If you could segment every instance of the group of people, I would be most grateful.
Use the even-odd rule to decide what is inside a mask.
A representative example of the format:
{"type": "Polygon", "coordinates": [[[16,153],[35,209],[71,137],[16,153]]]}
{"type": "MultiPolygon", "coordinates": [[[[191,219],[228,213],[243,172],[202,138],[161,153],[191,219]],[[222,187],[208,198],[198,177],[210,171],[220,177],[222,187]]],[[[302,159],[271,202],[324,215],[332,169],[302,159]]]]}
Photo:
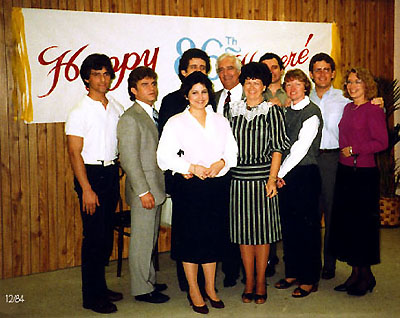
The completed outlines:
{"type": "Polygon", "coordinates": [[[131,294],[139,301],[162,304],[170,299],[163,292],[168,285],[157,283],[152,254],[158,237],[161,207],[168,193],[172,201],[172,230],[171,257],[176,261],[179,286],[185,292],[194,312],[205,314],[209,312],[206,302],[218,310],[225,307],[215,288],[216,264],[221,261],[225,287],[235,286],[243,264],[245,288],[241,297],[244,303],[264,304],[267,298],[266,275],[273,275],[277,261],[276,242],[283,240],[284,277],[274,285],[279,289],[287,289],[296,284],[291,296],[298,298],[304,297],[317,290],[320,277],[331,280],[335,275],[336,258],[353,266],[350,277],[334,289],[353,295],[363,295],[374,288],[376,282],[370,266],[379,263],[379,173],[375,165],[374,154],[387,148],[387,133],[385,117],[380,100],[371,102],[377,95],[376,85],[370,73],[362,68],[352,68],[346,74],[342,91],[333,88],[332,81],[335,76],[335,63],[329,55],[320,52],[311,59],[309,69],[314,88],[306,74],[300,69],[285,71],[280,57],[272,53],[264,54],[259,61],[243,65],[235,55],[224,53],[216,61],[216,71],[224,88],[215,93],[208,75],[211,68],[210,59],[204,51],[194,48],[184,52],[179,62],[180,88],[164,97],[158,114],[154,106],[158,94],[156,73],[148,67],[138,67],[129,74],[128,92],[134,105],[124,112],[117,102],[106,95],[114,75],[109,57],[99,54],[90,55],[81,66],[81,78],[90,93],[71,111],[66,124],[67,142],[83,219],[82,268],[83,307],[102,313],[110,313],[118,310],[113,302],[123,299],[122,294],[108,289],[105,280],[104,269],[112,250],[112,218],[119,196],[117,157],[126,175],[126,199],[131,208],[131,241],[129,251],[131,294]],[[325,218],[324,266],[321,261],[321,210],[325,218]]]}

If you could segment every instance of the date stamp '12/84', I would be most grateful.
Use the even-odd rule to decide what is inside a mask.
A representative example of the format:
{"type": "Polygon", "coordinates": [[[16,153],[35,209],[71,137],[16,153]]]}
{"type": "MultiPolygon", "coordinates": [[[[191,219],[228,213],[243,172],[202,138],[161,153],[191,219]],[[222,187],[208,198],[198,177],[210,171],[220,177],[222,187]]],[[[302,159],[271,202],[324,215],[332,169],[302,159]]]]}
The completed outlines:
{"type": "Polygon", "coordinates": [[[5,302],[8,303],[16,303],[14,304],[22,303],[26,300],[24,300],[24,295],[12,294],[5,294],[5,302]]]}

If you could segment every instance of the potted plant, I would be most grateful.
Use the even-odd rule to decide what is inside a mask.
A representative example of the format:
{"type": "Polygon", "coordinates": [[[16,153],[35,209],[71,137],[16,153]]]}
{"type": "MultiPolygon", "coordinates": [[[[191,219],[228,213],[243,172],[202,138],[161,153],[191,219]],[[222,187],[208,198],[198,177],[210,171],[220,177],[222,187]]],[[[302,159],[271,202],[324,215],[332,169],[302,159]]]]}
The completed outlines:
{"type": "Polygon", "coordinates": [[[400,198],[395,194],[400,180],[400,169],[395,159],[394,152],[394,147],[400,140],[400,123],[394,124],[394,113],[400,106],[400,89],[398,80],[389,81],[384,79],[378,79],[378,95],[383,98],[388,130],[388,149],[377,154],[377,162],[380,172],[380,195],[381,193],[380,203],[381,225],[386,226],[396,226],[400,225],[400,198]]]}

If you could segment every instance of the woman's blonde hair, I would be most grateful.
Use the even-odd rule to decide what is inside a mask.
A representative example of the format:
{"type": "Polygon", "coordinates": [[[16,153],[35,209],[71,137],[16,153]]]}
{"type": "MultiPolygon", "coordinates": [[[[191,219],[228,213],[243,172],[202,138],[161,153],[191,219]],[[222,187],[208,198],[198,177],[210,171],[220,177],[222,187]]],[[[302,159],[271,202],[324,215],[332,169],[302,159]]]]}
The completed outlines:
{"type": "Polygon", "coordinates": [[[343,88],[344,96],[350,99],[351,99],[351,97],[348,92],[347,88],[347,84],[348,78],[351,73],[354,73],[360,81],[361,80],[365,85],[365,97],[367,100],[371,100],[377,96],[377,85],[372,75],[369,70],[366,69],[361,67],[356,67],[349,69],[346,73],[343,83],[343,88]]]}

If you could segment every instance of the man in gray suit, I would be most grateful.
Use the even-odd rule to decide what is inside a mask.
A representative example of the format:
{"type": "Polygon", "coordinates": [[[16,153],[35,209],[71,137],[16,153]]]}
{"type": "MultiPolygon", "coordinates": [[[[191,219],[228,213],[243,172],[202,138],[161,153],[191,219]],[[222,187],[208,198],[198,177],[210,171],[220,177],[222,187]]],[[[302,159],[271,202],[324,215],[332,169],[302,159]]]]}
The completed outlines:
{"type": "Polygon", "coordinates": [[[122,115],[117,128],[118,144],[121,165],[126,174],[126,199],[131,208],[131,238],[129,252],[129,262],[131,281],[131,294],[139,301],[154,303],[163,303],[169,300],[169,296],[160,293],[168,287],[164,284],[156,284],[156,275],[152,256],[158,238],[160,219],[161,206],[165,199],[165,191],[164,176],[156,161],[156,151],[158,144],[158,134],[157,125],[158,115],[154,107],[158,95],[157,80],[157,74],[149,67],[138,67],[130,73],[128,80],[128,91],[131,99],[135,103],[122,115]]]}

